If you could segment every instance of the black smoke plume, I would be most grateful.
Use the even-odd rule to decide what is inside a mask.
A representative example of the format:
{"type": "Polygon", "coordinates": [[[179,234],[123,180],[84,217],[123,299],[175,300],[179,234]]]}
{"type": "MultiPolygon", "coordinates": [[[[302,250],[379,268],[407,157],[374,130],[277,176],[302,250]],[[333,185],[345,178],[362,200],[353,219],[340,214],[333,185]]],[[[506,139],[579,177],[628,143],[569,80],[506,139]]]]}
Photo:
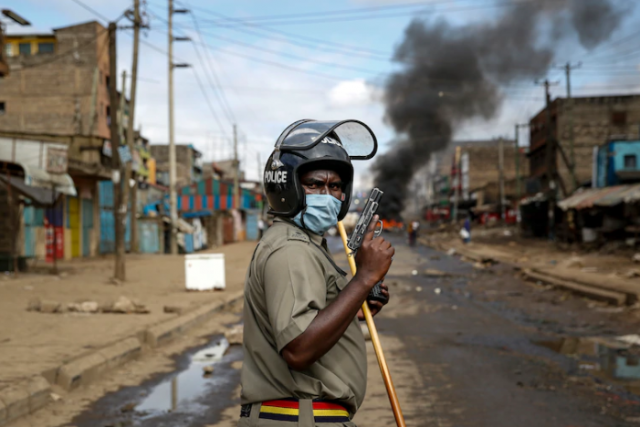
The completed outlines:
{"type": "Polygon", "coordinates": [[[385,89],[386,121],[392,125],[398,135],[391,148],[373,164],[376,185],[386,192],[379,211],[383,218],[398,219],[403,209],[408,186],[416,172],[426,165],[431,154],[446,147],[450,141],[455,127],[472,118],[490,119],[495,117],[503,101],[502,87],[519,81],[533,84],[532,80],[545,76],[554,58],[554,53],[559,47],[576,40],[589,50],[606,41],[620,23],[630,4],[605,0],[532,0],[512,5],[495,21],[458,27],[442,20],[431,22],[415,18],[406,29],[404,39],[395,51],[393,59],[403,65],[403,70],[391,75],[385,89]]]}

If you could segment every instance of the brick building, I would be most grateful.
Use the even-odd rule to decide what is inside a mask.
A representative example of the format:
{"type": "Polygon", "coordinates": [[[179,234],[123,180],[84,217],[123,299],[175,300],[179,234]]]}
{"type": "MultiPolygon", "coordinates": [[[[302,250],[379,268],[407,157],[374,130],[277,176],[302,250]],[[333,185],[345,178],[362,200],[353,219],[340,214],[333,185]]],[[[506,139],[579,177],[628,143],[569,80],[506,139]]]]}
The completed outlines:
{"type": "MultiPolygon", "coordinates": [[[[202,158],[202,153],[195,148],[192,144],[176,144],[175,148],[176,154],[176,158],[177,188],[182,187],[198,181],[202,178],[203,169],[202,158]]],[[[151,156],[155,159],[156,175],[156,182],[160,185],[169,186],[169,144],[154,144],[150,146],[151,156]]]]}
{"type": "MultiPolygon", "coordinates": [[[[529,154],[530,174],[527,186],[528,193],[535,193],[548,189],[547,168],[547,142],[549,135],[556,139],[571,162],[572,144],[575,161],[576,184],[581,185],[589,182],[592,177],[594,147],[600,146],[612,137],[621,138],[638,139],[640,128],[640,95],[620,95],[618,96],[578,97],[570,99],[557,98],[550,103],[550,133],[547,124],[547,109],[543,109],[530,120],[530,145],[529,154]],[[570,141],[573,128],[573,145],[570,141]],[[573,103],[573,115],[569,114],[573,103]]],[[[569,170],[559,150],[551,156],[555,157],[558,173],[568,193],[576,189],[569,170]]]]}
{"type": "Polygon", "coordinates": [[[110,111],[108,86],[110,82],[107,29],[95,21],[52,30],[52,34],[5,35],[5,51],[11,74],[0,82],[0,101],[4,106],[4,113],[0,117],[0,130],[7,131],[67,135],[89,135],[109,139],[109,115],[110,111]]]}

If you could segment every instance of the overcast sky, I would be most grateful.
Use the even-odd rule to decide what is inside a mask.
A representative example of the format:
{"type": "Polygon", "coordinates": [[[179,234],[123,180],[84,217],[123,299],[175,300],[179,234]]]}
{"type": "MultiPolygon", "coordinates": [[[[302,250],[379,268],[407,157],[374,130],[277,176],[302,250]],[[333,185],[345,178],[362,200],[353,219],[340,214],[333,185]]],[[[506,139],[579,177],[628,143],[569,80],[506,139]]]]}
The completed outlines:
{"type": "MultiPolygon", "coordinates": [[[[175,7],[191,8],[193,14],[179,14],[174,17],[176,35],[190,36],[194,42],[175,42],[175,62],[190,63],[192,68],[175,70],[176,142],[192,143],[203,152],[206,160],[221,160],[232,156],[232,123],[237,123],[240,137],[240,154],[249,179],[258,178],[258,155],[265,162],[279,133],[290,123],[301,118],[330,119],[358,118],[371,126],[378,137],[382,152],[389,148],[393,130],[384,123],[384,107],[381,102],[386,76],[399,67],[390,60],[394,48],[402,39],[403,31],[414,16],[421,15],[426,19],[441,17],[460,25],[473,21],[490,20],[499,9],[492,0],[441,0],[423,1],[410,7],[404,2],[381,0],[328,0],[313,3],[289,0],[236,0],[232,1],[182,0],[175,7]],[[353,10],[377,7],[363,13],[353,10]]],[[[575,47],[557,49],[558,62],[581,59],[584,64],[573,76],[574,94],[640,92],[640,46],[637,41],[617,42],[637,30],[640,14],[637,7],[633,15],[612,36],[612,40],[590,53],[575,47]],[[611,54],[620,62],[620,69],[611,69],[611,54]]],[[[152,48],[167,49],[167,0],[141,0],[151,28],[142,35],[136,123],[153,143],[166,143],[168,139],[167,118],[167,55],[152,48]]],[[[525,122],[544,105],[543,90],[533,83],[505,93],[507,99],[498,118],[490,122],[476,121],[465,124],[455,131],[458,139],[480,139],[512,135],[515,122],[525,122]]],[[[106,21],[71,0],[4,0],[3,7],[12,9],[32,22],[32,28],[9,27],[8,31],[48,32],[52,29],[90,20],[106,21]]],[[[83,0],[85,4],[110,21],[118,17],[132,4],[132,0],[83,0]]],[[[130,31],[124,30],[118,33],[118,69],[130,71],[132,39],[130,31]]],[[[558,70],[548,76],[562,84],[553,88],[553,94],[564,95],[564,73],[558,70]]],[[[357,166],[359,179],[366,176],[366,164],[357,166]]]]}

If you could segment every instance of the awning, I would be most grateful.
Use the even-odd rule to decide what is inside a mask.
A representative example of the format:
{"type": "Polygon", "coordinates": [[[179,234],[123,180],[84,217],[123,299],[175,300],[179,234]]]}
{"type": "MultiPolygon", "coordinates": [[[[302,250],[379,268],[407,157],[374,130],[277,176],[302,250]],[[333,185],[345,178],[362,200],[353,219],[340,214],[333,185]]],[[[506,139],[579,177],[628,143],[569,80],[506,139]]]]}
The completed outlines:
{"type": "Polygon", "coordinates": [[[612,207],[624,202],[640,201],[640,184],[634,185],[626,185],[586,189],[575,193],[571,196],[558,203],[559,207],[564,210],[573,209],[581,210],[582,209],[596,207],[612,207]]]}
{"type": "Polygon", "coordinates": [[[0,182],[6,185],[8,183],[21,195],[31,200],[34,205],[41,206],[52,206],[55,202],[61,193],[52,191],[51,189],[35,187],[26,184],[22,178],[16,177],[8,177],[5,175],[0,175],[0,182]]]}
{"type": "Polygon", "coordinates": [[[68,147],[64,144],[15,138],[0,137],[0,161],[15,164],[21,166],[24,172],[24,182],[27,186],[44,188],[68,195],[73,196],[77,195],[73,180],[67,173],[68,159],[67,155],[68,147]]]}

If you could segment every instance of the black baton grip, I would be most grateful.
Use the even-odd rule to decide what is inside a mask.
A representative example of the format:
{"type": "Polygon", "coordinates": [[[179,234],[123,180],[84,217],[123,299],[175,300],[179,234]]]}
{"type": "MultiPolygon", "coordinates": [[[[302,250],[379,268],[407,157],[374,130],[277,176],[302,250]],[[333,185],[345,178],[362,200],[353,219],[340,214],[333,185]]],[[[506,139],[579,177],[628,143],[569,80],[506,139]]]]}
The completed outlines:
{"type": "Polygon", "coordinates": [[[383,281],[379,281],[371,290],[367,298],[367,301],[378,301],[384,304],[388,303],[388,297],[385,296],[382,292],[381,286],[382,282],[383,281]]]}

